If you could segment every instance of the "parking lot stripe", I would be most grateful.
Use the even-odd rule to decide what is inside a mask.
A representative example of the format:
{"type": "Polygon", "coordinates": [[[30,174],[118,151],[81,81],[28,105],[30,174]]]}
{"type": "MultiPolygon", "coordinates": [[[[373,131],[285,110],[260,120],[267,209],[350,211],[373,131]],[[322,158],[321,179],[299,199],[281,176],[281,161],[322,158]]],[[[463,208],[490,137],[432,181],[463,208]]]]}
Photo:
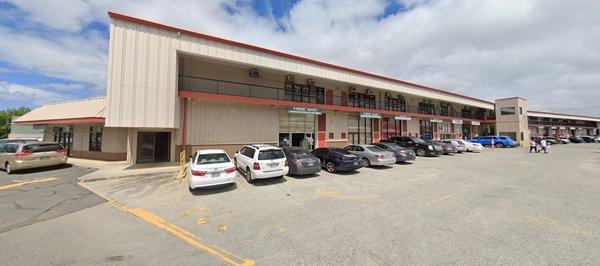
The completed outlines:
{"type": "Polygon", "coordinates": [[[143,220],[158,228],[163,230],[175,237],[187,243],[193,247],[214,257],[227,265],[240,266],[251,266],[255,264],[255,260],[247,259],[241,260],[241,262],[237,262],[233,257],[240,258],[237,256],[233,256],[229,252],[229,256],[220,251],[220,249],[198,242],[199,238],[192,234],[174,225],[167,222],[160,217],[141,208],[136,208],[130,209],[112,199],[102,195],[88,188],[92,192],[105,199],[111,204],[120,210],[135,216],[142,220],[143,220]]]}
{"type": "Polygon", "coordinates": [[[424,205],[429,206],[430,206],[437,203],[444,201],[454,196],[454,195],[455,194],[452,193],[448,194],[435,200],[429,202],[424,205]]]}
{"type": "Polygon", "coordinates": [[[24,185],[30,184],[47,182],[59,179],[55,177],[49,177],[47,178],[37,179],[33,180],[16,183],[8,185],[0,186],[0,190],[5,190],[12,189],[23,186],[24,185]]]}

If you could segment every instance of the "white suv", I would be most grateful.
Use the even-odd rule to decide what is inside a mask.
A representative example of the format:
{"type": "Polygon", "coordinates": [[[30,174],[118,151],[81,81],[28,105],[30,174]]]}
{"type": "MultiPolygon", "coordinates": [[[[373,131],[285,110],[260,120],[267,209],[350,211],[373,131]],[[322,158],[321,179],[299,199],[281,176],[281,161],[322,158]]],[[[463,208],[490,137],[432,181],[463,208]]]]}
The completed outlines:
{"type": "Polygon", "coordinates": [[[271,145],[258,144],[254,145],[246,145],[239,151],[235,152],[235,163],[236,167],[245,173],[246,179],[250,182],[256,179],[262,179],[276,177],[282,177],[288,173],[289,167],[285,155],[281,149],[271,145]]]}

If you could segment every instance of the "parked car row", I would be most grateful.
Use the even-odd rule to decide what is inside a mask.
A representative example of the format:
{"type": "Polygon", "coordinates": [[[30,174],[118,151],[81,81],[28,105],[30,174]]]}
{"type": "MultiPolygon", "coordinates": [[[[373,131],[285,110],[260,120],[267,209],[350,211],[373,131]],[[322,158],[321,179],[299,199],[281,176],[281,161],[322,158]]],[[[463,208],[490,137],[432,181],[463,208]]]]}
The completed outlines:
{"type": "Polygon", "coordinates": [[[187,176],[190,190],[201,187],[229,184],[235,184],[237,169],[249,183],[259,179],[282,177],[286,175],[311,175],[317,173],[324,169],[329,173],[354,171],[363,167],[392,165],[400,162],[415,161],[417,156],[439,156],[443,154],[468,152],[481,152],[484,147],[480,144],[458,139],[451,139],[440,141],[427,141],[414,137],[394,137],[377,143],[367,144],[355,144],[349,145],[344,148],[328,147],[318,148],[312,151],[297,147],[280,147],[264,144],[254,144],[244,145],[231,159],[224,150],[211,149],[198,151],[188,157],[187,176]]]}
{"type": "Polygon", "coordinates": [[[578,143],[589,143],[600,142],[600,136],[581,136],[559,137],[555,137],[542,136],[538,137],[531,137],[531,141],[534,141],[539,144],[543,138],[547,143],[549,145],[561,144],[578,143]]]}

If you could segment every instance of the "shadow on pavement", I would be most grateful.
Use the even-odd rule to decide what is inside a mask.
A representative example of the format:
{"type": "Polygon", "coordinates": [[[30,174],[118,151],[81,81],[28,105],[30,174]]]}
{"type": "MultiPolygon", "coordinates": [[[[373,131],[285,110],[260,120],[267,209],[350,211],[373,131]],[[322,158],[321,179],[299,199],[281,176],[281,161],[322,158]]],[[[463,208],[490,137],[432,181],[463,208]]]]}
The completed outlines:
{"type": "Polygon", "coordinates": [[[63,169],[71,168],[74,165],[66,163],[68,164],[55,165],[53,166],[47,166],[36,168],[27,169],[19,170],[15,170],[10,174],[13,176],[23,175],[47,171],[63,169]]]}

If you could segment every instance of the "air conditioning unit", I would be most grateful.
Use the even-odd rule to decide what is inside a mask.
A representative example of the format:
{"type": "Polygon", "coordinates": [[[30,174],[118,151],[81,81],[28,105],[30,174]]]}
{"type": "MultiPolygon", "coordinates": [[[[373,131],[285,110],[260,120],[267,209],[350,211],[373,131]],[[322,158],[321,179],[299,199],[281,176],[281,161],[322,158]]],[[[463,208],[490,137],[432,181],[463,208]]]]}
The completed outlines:
{"type": "Polygon", "coordinates": [[[307,79],[307,84],[312,86],[316,85],[316,84],[315,80],[311,79],[307,79]]]}
{"type": "Polygon", "coordinates": [[[295,77],[292,75],[286,75],[286,81],[289,82],[293,82],[295,81],[295,77]]]}
{"type": "Polygon", "coordinates": [[[259,78],[260,76],[260,72],[259,70],[255,68],[251,68],[249,72],[250,76],[254,78],[259,78]]]}
{"type": "Polygon", "coordinates": [[[356,90],[357,89],[353,86],[349,86],[348,91],[351,92],[355,92],[356,90]]]}
{"type": "Polygon", "coordinates": [[[385,94],[385,97],[391,97],[391,92],[385,92],[384,96],[385,94]]]}
{"type": "Polygon", "coordinates": [[[365,89],[365,94],[369,94],[373,92],[372,91],[371,89],[365,89]]]}

